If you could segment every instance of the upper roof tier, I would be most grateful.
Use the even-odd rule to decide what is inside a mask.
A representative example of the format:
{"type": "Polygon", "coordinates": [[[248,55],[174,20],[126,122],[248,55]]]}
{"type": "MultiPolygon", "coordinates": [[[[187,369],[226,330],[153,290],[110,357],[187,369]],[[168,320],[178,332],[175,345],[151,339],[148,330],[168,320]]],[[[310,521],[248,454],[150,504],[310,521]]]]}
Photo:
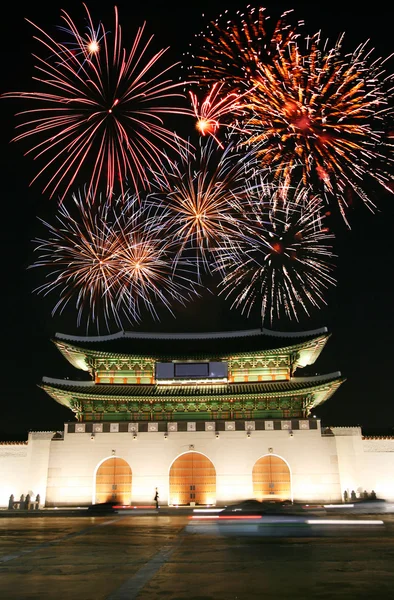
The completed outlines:
{"type": "Polygon", "coordinates": [[[109,357],[119,361],[132,357],[145,360],[225,360],[243,357],[288,355],[292,373],[296,368],[310,365],[315,362],[330,336],[326,327],[303,332],[279,332],[266,329],[256,329],[236,331],[193,333],[167,333],[125,332],[104,336],[76,336],[58,333],[55,336],[54,342],[60,351],[72,365],[82,370],[92,372],[99,360],[109,357]]]}
{"type": "Polygon", "coordinates": [[[238,339],[245,338],[267,336],[278,338],[300,338],[311,337],[323,334],[328,332],[326,327],[300,332],[283,332],[271,330],[264,328],[259,329],[241,330],[214,332],[182,332],[178,333],[172,332],[139,332],[121,331],[114,334],[110,334],[101,336],[79,336],[70,334],[56,333],[55,338],[67,341],[71,341],[85,343],[97,343],[117,340],[121,339],[148,340],[221,340],[234,338],[238,339]]]}

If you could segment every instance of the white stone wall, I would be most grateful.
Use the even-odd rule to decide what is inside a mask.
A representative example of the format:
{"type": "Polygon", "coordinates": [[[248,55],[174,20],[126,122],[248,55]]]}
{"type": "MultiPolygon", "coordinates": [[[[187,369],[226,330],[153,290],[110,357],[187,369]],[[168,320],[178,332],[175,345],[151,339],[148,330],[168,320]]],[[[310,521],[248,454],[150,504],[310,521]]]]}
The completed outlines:
{"type": "Polygon", "coordinates": [[[132,503],[152,503],[155,487],[159,487],[160,499],[162,504],[172,503],[173,499],[169,498],[169,471],[174,460],[191,449],[208,457],[216,468],[216,503],[221,504],[253,497],[252,471],[256,460],[269,453],[277,455],[286,461],[290,469],[292,482],[292,496],[294,500],[314,502],[323,501],[338,501],[341,496],[335,441],[333,437],[322,437],[318,430],[296,430],[291,437],[288,431],[253,431],[250,438],[242,431],[222,431],[217,439],[214,432],[169,433],[166,440],[162,432],[139,433],[134,441],[132,433],[96,433],[92,441],[89,433],[66,433],[63,442],[52,442],[48,473],[47,505],[84,505],[95,501],[95,472],[103,461],[114,456],[124,459],[130,465],[132,472],[132,503]]]}
{"type": "Polygon", "coordinates": [[[350,496],[352,489],[357,493],[363,485],[364,470],[363,459],[361,428],[357,427],[332,427],[331,429],[335,436],[337,453],[338,459],[339,475],[341,490],[342,499],[345,489],[350,496]]]}
{"type": "Polygon", "coordinates": [[[216,470],[216,503],[222,504],[253,497],[252,470],[256,461],[264,455],[271,454],[281,457],[288,465],[291,473],[292,499],[298,502],[340,502],[344,490],[355,490],[359,495],[365,489],[369,492],[374,490],[379,497],[394,502],[394,439],[362,439],[361,428],[331,428],[333,435],[322,435],[318,421],[318,429],[294,430],[292,436],[286,431],[252,431],[249,439],[245,431],[221,431],[217,439],[214,431],[194,432],[170,432],[166,440],[162,432],[139,432],[134,441],[132,433],[96,433],[92,441],[90,433],[68,433],[66,426],[63,440],[52,440],[53,432],[31,432],[27,444],[0,444],[0,506],[5,507],[12,492],[18,500],[21,493],[40,494],[42,502],[49,506],[81,506],[95,502],[95,475],[100,463],[113,456],[121,457],[130,465],[132,472],[132,490],[131,501],[137,504],[152,503],[155,487],[159,487],[160,501],[163,505],[173,502],[169,495],[169,470],[174,460],[182,454],[191,450],[202,453],[211,460],[216,470]]]}
{"type": "Polygon", "coordinates": [[[41,431],[43,432],[30,432],[28,439],[28,454],[27,459],[28,461],[26,479],[26,486],[33,500],[39,493],[41,505],[45,505],[46,501],[46,494],[48,470],[49,458],[51,450],[51,446],[57,443],[51,441],[54,434],[53,432],[41,431]]]}
{"type": "Polygon", "coordinates": [[[10,494],[14,494],[14,501],[19,500],[21,494],[27,494],[26,482],[27,468],[28,463],[27,459],[28,449],[28,445],[24,443],[0,443],[0,507],[4,507],[8,506],[10,494]]]}
{"type": "Polygon", "coordinates": [[[370,437],[366,437],[362,439],[363,452],[370,452],[377,453],[382,452],[386,453],[390,452],[394,452],[394,437],[387,437],[383,438],[377,437],[378,438],[370,437]]]}
{"type": "Polygon", "coordinates": [[[376,438],[362,438],[361,427],[333,427],[338,454],[340,479],[342,494],[346,491],[350,495],[353,489],[358,497],[362,497],[364,490],[369,494],[374,490],[378,498],[394,501],[394,437],[382,439],[376,438]]]}
{"type": "Polygon", "coordinates": [[[394,437],[390,438],[363,438],[362,445],[364,455],[365,475],[363,483],[365,485],[364,489],[368,491],[374,490],[378,498],[394,500],[394,437]]]}
{"type": "Polygon", "coordinates": [[[0,444],[0,507],[8,506],[9,497],[13,493],[15,501],[19,500],[21,493],[25,495],[30,494],[32,501],[39,493],[41,504],[45,504],[46,489],[47,485],[48,465],[51,441],[54,432],[30,432],[27,443],[17,444],[0,444]]]}

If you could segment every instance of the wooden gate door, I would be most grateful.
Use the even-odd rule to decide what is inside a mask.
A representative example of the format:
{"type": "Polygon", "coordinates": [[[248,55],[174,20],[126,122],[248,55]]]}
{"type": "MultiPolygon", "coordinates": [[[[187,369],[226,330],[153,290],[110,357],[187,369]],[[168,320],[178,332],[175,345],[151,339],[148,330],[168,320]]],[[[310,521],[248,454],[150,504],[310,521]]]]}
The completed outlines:
{"type": "Polygon", "coordinates": [[[170,483],[169,504],[176,505],[187,505],[193,502],[200,505],[211,504],[215,504],[216,500],[216,472],[215,468],[210,460],[202,454],[195,452],[188,452],[175,460],[170,469],[170,483]]]}
{"type": "Polygon", "coordinates": [[[290,471],[288,466],[284,460],[277,456],[271,455],[266,455],[258,460],[253,467],[253,490],[255,498],[259,500],[277,500],[279,501],[291,499],[291,490],[290,471]]]}
{"type": "Polygon", "coordinates": [[[131,494],[132,474],[131,469],[127,462],[120,458],[113,457],[108,459],[101,464],[96,475],[96,503],[111,502],[116,502],[123,505],[129,505],[131,501],[131,494]]]}

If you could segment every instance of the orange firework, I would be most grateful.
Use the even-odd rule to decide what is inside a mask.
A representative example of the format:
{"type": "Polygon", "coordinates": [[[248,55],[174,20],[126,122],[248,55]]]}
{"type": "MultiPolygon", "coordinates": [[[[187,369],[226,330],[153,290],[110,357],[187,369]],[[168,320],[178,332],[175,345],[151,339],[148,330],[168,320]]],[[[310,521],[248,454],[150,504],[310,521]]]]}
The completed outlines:
{"type": "Polygon", "coordinates": [[[264,8],[248,8],[247,12],[238,11],[234,19],[228,20],[227,11],[215,21],[209,23],[207,32],[201,32],[202,42],[201,49],[193,52],[193,78],[198,78],[200,84],[212,84],[219,80],[225,83],[226,89],[243,88],[245,84],[254,73],[261,63],[269,61],[271,55],[275,55],[277,48],[296,38],[296,28],[288,26],[287,17],[292,11],[284,12],[274,26],[270,26],[271,21],[264,8]]]}
{"type": "Polygon", "coordinates": [[[365,44],[358,47],[354,53],[344,58],[341,54],[343,35],[329,51],[320,48],[320,36],[316,35],[309,40],[303,53],[295,42],[284,48],[280,48],[270,64],[260,64],[257,72],[252,78],[254,86],[250,93],[245,128],[249,132],[243,143],[254,148],[263,168],[268,168],[277,176],[284,176],[289,185],[296,178],[302,178],[304,184],[310,184],[336,198],[344,219],[347,205],[346,194],[352,188],[371,209],[375,206],[366,191],[366,175],[371,177],[388,190],[394,177],[388,170],[393,163],[388,134],[388,124],[393,115],[392,92],[389,85],[390,78],[384,76],[383,60],[370,61],[370,53],[365,44]]]}
{"type": "Polygon", "coordinates": [[[60,313],[74,305],[77,313],[78,327],[86,317],[86,330],[92,326],[109,330],[113,327],[120,328],[140,322],[143,309],[158,319],[158,307],[167,309],[172,315],[172,302],[184,304],[196,291],[190,275],[195,279],[193,270],[178,258],[176,272],[174,268],[174,259],[177,247],[169,237],[164,235],[165,225],[160,230],[160,217],[136,195],[121,196],[110,201],[101,196],[93,205],[85,192],[72,195],[71,210],[66,208],[67,201],[60,205],[54,226],[43,221],[48,231],[46,238],[34,240],[38,257],[32,267],[41,267],[47,270],[45,282],[34,290],[41,295],[58,295],[52,314],[60,313]]]}
{"type": "Polygon", "coordinates": [[[162,222],[166,224],[165,233],[173,238],[178,247],[177,257],[186,257],[196,261],[198,270],[200,264],[209,272],[212,255],[225,239],[229,241],[238,225],[233,218],[234,208],[240,204],[245,180],[249,169],[247,157],[234,154],[231,144],[222,152],[216,148],[212,139],[205,140],[201,139],[195,154],[183,153],[182,160],[175,164],[169,162],[164,177],[158,173],[154,174],[156,179],[151,185],[157,187],[150,196],[150,201],[161,209],[164,215],[162,222]]]}

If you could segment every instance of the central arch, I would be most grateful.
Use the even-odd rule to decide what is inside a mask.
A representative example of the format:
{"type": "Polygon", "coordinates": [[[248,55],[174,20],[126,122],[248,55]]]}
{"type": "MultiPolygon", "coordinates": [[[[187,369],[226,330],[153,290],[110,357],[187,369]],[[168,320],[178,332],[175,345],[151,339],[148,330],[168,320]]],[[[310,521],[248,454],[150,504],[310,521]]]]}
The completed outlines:
{"type": "Polygon", "coordinates": [[[124,505],[129,505],[131,501],[132,473],[130,466],[123,458],[113,457],[104,461],[99,467],[96,474],[95,499],[95,503],[114,502],[124,505]]]}
{"type": "Polygon", "coordinates": [[[262,457],[255,462],[253,469],[253,489],[254,497],[260,501],[267,500],[276,500],[280,501],[287,500],[291,500],[291,480],[289,467],[283,459],[276,455],[269,454],[262,457]]]}
{"type": "Polygon", "coordinates": [[[204,455],[200,453],[192,451],[179,456],[172,464],[170,468],[169,481],[169,504],[176,505],[189,505],[190,503],[201,504],[216,504],[216,471],[212,462],[204,455]]]}

